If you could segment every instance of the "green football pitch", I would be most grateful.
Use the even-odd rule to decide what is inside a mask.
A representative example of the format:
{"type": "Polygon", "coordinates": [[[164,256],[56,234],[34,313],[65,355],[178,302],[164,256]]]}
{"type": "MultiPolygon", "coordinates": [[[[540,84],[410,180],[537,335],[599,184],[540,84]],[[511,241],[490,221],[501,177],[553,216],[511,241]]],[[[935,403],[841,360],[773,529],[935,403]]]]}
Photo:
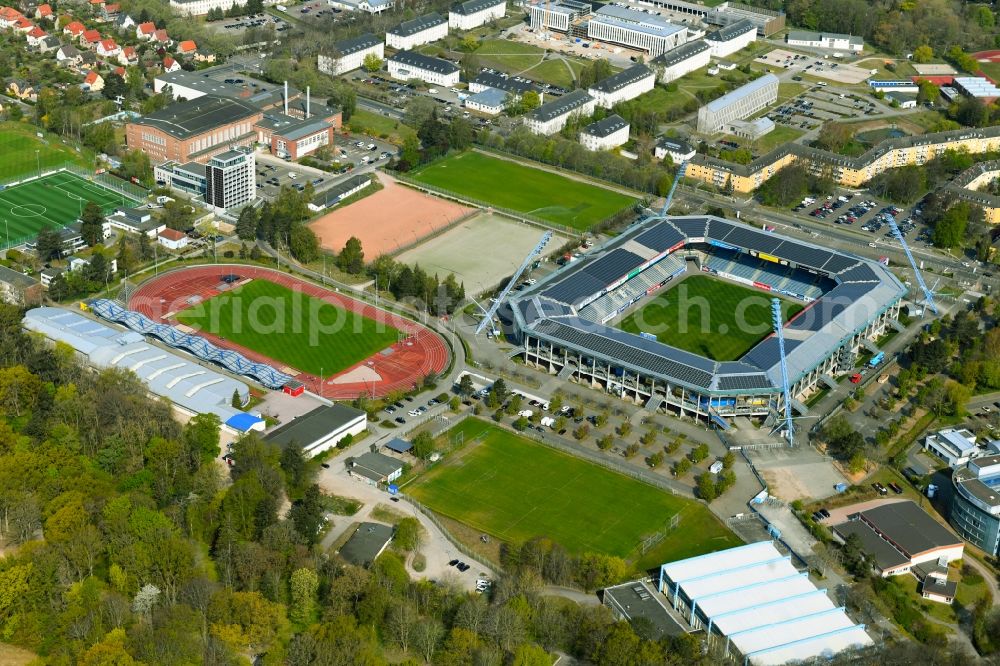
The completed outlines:
{"type": "Polygon", "coordinates": [[[628,558],[638,566],[652,565],[739,545],[740,541],[702,505],[542,445],[478,419],[468,418],[446,434],[453,441],[463,438],[463,448],[405,486],[405,491],[436,512],[507,542],[520,542],[542,535],[559,543],[572,553],[595,552],[628,558]],[[638,549],[644,539],[666,528],[672,517],[678,515],[677,524],[659,543],[644,554],[638,549]]]}
{"type": "Polygon", "coordinates": [[[83,167],[92,167],[94,162],[92,153],[87,149],[77,150],[56,135],[42,132],[42,139],[37,134],[40,130],[35,126],[22,122],[9,121],[0,123],[0,154],[3,158],[0,162],[0,181],[5,182],[29,175],[37,175],[39,167],[42,171],[54,170],[68,163],[73,163],[83,167]]]}
{"type": "Polygon", "coordinates": [[[61,228],[76,221],[87,202],[97,203],[107,213],[112,211],[118,206],[134,206],[136,202],[130,198],[69,172],[59,172],[41,178],[0,190],[0,218],[4,223],[2,240],[9,246],[15,246],[36,236],[40,230],[47,228],[61,228]]]}
{"type": "Polygon", "coordinates": [[[636,199],[608,189],[515,162],[469,151],[448,156],[411,173],[416,180],[477,202],[526,214],[551,222],[583,231],[634,203],[636,199]]]}
{"type": "Polygon", "coordinates": [[[350,367],[397,342],[400,334],[397,329],[272,282],[258,278],[233,291],[215,296],[177,314],[178,321],[193,328],[213,334],[284,363],[302,372],[328,377],[350,367]]]}
{"type": "MultiPolygon", "coordinates": [[[[655,334],[660,342],[719,361],[737,360],[772,331],[770,304],[772,296],[763,292],[704,275],[693,275],[672,288],[660,294],[637,310],[629,314],[617,324],[618,328],[633,333],[645,332],[655,334]]],[[[804,308],[801,304],[782,299],[783,318],[785,322],[804,308]]]]}

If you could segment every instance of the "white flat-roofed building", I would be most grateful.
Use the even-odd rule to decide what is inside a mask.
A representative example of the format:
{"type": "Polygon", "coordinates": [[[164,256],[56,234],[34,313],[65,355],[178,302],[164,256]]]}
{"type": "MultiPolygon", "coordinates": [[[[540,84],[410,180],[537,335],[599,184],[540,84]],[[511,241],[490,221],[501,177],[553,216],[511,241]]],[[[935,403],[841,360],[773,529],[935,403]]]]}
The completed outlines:
{"type": "Polygon", "coordinates": [[[581,132],[580,137],[581,144],[590,151],[609,150],[624,144],[628,141],[630,124],[620,116],[613,114],[584,128],[581,132]]]}
{"type": "Polygon", "coordinates": [[[705,40],[696,40],[685,44],[669,51],[655,58],[652,63],[659,71],[660,82],[667,83],[676,80],[689,73],[709,65],[711,54],[711,48],[705,40]]]}
{"type": "Polygon", "coordinates": [[[321,53],[317,57],[317,66],[320,72],[336,76],[362,67],[365,59],[368,55],[374,55],[380,59],[384,59],[384,41],[371,33],[365,33],[356,37],[334,43],[334,53],[327,55],[321,53]]]}
{"type": "Polygon", "coordinates": [[[206,186],[204,198],[207,204],[218,210],[224,210],[237,207],[253,201],[256,197],[255,158],[253,150],[243,148],[237,148],[213,156],[205,166],[206,186]]]}
{"type": "Polygon", "coordinates": [[[724,58],[743,49],[756,40],[757,34],[757,29],[753,22],[746,20],[741,20],[707,34],[704,39],[709,46],[713,57],[724,58]]]}
{"type": "Polygon", "coordinates": [[[328,0],[330,6],[335,8],[342,9],[349,11],[361,11],[372,14],[378,14],[388,10],[394,7],[394,0],[328,0]]]}
{"type": "Polygon", "coordinates": [[[448,20],[449,27],[461,30],[470,30],[490,22],[504,17],[506,12],[506,0],[466,0],[462,2],[458,2],[452,5],[449,11],[448,20]]]}
{"type": "Polygon", "coordinates": [[[952,82],[952,86],[966,96],[977,98],[985,101],[988,103],[1000,97],[1000,89],[991,81],[983,77],[955,77],[952,82]]]}
{"type": "Polygon", "coordinates": [[[966,464],[979,453],[976,441],[976,436],[970,431],[966,429],[957,430],[948,428],[929,435],[925,438],[924,445],[925,450],[945,461],[951,467],[956,468],[966,464]]]}
{"type": "Polygon", "coordinates": [[[595,107],[595,101],[587,92],[580,90],[575,90],[553,101],[540,106],[528,114],[525,119],[526,126],[535,134],[549,135],[561,130],[567,123],[570,118],[576,115],[591,115],[595,107]]]}
{"type": "Polygon", "coordinates": [[[774,130],[776,126],[772,120],[766,117],[760,117],[751,121],[735,120],[730,123],[726,129],[728,133],[738,137],[754,141],[760,138],[774,130]]]}
{"type": "Polygon", "coordinates": [[[181,15],[190,16],[200,16],[208,14],[212,10],[219,9],[224,12],[227,11],[237,4],[236,0],[169,0],[169,7],[181,15]]]}
{"type": "Polygon", "coordinates": [[[689,144],[683,140],[666,137],[660,140],[654,148],[654,156],[658,159],[662,160],[669,156],[673,163],[676,164],[687,161],[694,157],[696,153],[695,149],[689,144]]]}
{"type": "Polygon", "coordinates": [[[588,93],[594,98],[597,105],[606,108],[610,108],[620,102],[633,99],[653,89],[655,85],[655,73],[643,64],[636,64],[622,71],[605,78],[589,88],[588,93]]]}
{"type": "Polygon", "coordinates": [[[436,13],[431,13],[411,20],[405,21],[387,31],[386,36],[386,44],[392,48],[403,50],[407,50],[445,38],[448,33],[448,20],[436,13]]]}
{"type": "Polygon", "coordinates": [[[391,77],[401,80],[418,79],[431,84],[445,86],[455,86],[459,83],[460,68],[451,62],[410,51],[401,51],[388,59],[388,71],[391,77]]]}
{"type": "Polygon", "coordinates": [[[554,3],[547,0],[539,0],[527,6],[531,28],[536,31],[545,30],[551,30],[567,34],[575,20],[588,15],[593,11],[589,3],[578,0],[558,0],[554,3]]]}
{"type": "Polygon", "coordinates": [[[707,104],[699,108],[697,129],[702,134],[712,134],[718,132],[734,121],[745,119],[772,104],[777,100],[779,81],[775,75],[768,73],[707,104]]]}
{"type": "Polygon", "coordinates": [[[686,27],[673,24],[658,16],[615,5],[607,4],[600,8],[587,23],[587,34],[589,38],[645,51],[651,56],[655,57],[683,44],[688,40],[688,31],[686,27]]]}
{"type": "Polygon", "coordinates": [[[509,101],[513,96],[508,92],[494,88],[487,88],[477,93],[471,95],[464,100],[464,106],[470,110],[489,115],[499,115],[506,107],[509,101]]]}
{"type": "Polygon", "coordinates": [[[781,553],[771,541],[764,541],[663,565],[660,569],[658,588],[672,608],[686,618],[694,630],[705,629],[708,642],[719,646],[735,661],[758,666],[775,666],[792,661],[804,661],[819,657],[828,658],[843,650],[872,645],[863,625],[853,623],[842,607],[836,607],[824,589],[819,589],[809,580],[808,573],[797,571],[789,556],[781,553]]]}
{"type": "Polygon", "coordinates": [[[786,39],[788,45],[795,46],[857,52],[862,51],[864,46],[863,37],[836,33],[826,33],[796,30],[790,30],[786,39]]]}

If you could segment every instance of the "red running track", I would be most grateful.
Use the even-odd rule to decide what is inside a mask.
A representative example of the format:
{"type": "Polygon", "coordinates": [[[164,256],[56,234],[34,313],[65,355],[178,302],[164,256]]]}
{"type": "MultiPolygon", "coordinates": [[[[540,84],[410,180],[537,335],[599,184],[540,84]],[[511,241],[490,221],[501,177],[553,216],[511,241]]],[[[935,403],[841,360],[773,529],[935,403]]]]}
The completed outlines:
{"type": "MultiPolygon", "coordinates": [[[[363,393],[380,397],[397,390],[407,391],[417,386],[426,375],[442,373],[447,367],[449,359],[448,347],[439,335],[424,326],[373,306],[276,270],[246,265],[214,265],[178,269],[161,275],[145,282],[132,294],[127,307],[144,314],[154,320],[176,325],[175,313],[221,293],[219,287],[224,276],[236,275],[244,280],[248,278],[264,279],[317,298],[357,314],[394,327],[408,335],[403,340],[332,377],[324,378],[321,386],[320,378],[306,373],[297,375],[296,379],[306,384],[307,389],[330,399],[353,399],[363,393]],[[381,379],[337,383],[337,379],[362,366],[366,366],[375,372],[381,379]]],[[[235,350],[255,361],[265,363],[279,370],[285,367],[283,363],[252,350],[204,332],[198,333],[219,347],[235,350]]]]}

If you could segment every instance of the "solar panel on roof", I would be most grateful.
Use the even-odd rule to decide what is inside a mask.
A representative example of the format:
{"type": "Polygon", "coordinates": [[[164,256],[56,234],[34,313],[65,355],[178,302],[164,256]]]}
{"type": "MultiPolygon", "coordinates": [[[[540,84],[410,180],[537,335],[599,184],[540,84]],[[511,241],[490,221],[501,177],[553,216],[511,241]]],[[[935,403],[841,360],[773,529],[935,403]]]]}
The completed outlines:
{"type": "Polygon", "coordinates": [[[724,375],[719,378],[717,390],[723,391],[734,390],[746,390],[774,388],[767,376],[762,373],[748,375],[724,375]]]}
{"type": "Polygon", "coordinates": [[[845,255],[832,253],[830,259],[822,266],[822,270],[832,274],[838,273],[859,262],[857,258],[852,257],[845,255]]]}
{"type": "Polygon", "coordinates": [[[794,263],[818,269],[824,265],[833,254],[829,251],[785,240],[776,251],[778,255],[794,263]]]}
{"type": "Polygon", "coordinates": [[[780,245],[783,239],[761,232],[757,232],[745,227],[733,225],[725,236],[720,237],[716,235],[713,228],[713,237],[728,243],[742,247],[754,249],[770,254],[780,245]]]}
{"type": "Polygon", "coordinates": [[[708,223],[707,218],[699,217],[697,218],[671,218],[670,222],[689,238],[696,237],[702,237],[706,236],[706,228],[708,223]]]}
{"type": "Polygon", "coordinates": [[[656,225],[650,229],[636,236],[635,240],[642,245],[658,252],[664,251],[672,247],[686,238],[674,226],[669,223],[664,222],[656,225]]]}
{"type": "Polygon", "coordinates": [[[637,254],[624,249],[619,248],[613,250],[592,263],[583,269],[583,273],[596,278],[608,285],[615,280],[625,275],[631,270],[641,265],[645,260],[637,254]]]}
{"type": "Polygon", "coordinates": [[[866,264],[860,264],[843,272],[837,276],[844,282],[873,282],[879,279],[877,274],[866,264]]]}

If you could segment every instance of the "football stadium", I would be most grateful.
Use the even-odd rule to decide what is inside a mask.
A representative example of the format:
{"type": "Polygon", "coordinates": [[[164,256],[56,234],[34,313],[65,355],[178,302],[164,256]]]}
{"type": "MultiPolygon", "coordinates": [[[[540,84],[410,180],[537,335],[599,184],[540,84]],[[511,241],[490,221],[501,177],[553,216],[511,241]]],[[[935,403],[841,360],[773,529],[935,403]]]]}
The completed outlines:
{"type": "Polygon", "coordinates": [[[749,288],[765,297],[782,299],[783,333],[792,409],[802,414],[808,410],[802,402],[823,384],[834,386],[834,375],[852,369],[861,350],[876,351],[874,342],[896,322],[906,287],[881,263],[713,216],[651,217],[513,296],[500,316],[509,337],[519,345],[518,353],[528,364],[655,410],[665,410],[712,421],[725,429],[728,416],[764,416],[784,409],[779,341],[766,314],[763,321],[743,321],[744,330],[715,322],[732,316],[731,287],[749,288]],[[649,301],[663,296],[669,282],[677,280],[679,292],[686,283],[703,274],[726,285],[717,288],[718,298],[702,298],[709,312],[714,300],[717,316],[701,318],[699,331],[647,331],[633,321],[649,301]],[[734,337],[741,344],[723,345],[723,349],[747,350],[736,359],[707,353],[690,341],[734,337]],[[747,330],[756,327],[756,337],[745,347],[747,330]],[[784,301],[796,302],[801,309],[790,307],[784,301]]]}

